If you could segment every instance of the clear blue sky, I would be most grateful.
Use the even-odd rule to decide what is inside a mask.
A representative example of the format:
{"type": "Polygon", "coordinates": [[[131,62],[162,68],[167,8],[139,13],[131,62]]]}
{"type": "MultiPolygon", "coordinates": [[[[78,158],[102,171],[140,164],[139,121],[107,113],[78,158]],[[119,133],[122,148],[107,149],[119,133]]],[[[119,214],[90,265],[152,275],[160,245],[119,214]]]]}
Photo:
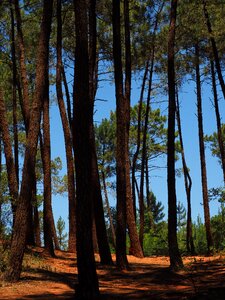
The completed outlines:
{"type": "MultiPolygon", "coordinates": [[[[191,82],[187,82],[182,89],[180,94],[181,112],[183,135],[186,159],[189,168],[193,183],[192,190],[192,215],[194,221],[199,214],[203,221],[202,192],[199,153],[198,130],[196,112],[197,114],[195,87],[195,83],[191,82]]],[[[63,167],[62,174],[66,174],[66,166],[64,144],[61,122],[58,111],[57,105],[53,105],[51,109],[51,126],[52,148],[52,158],[60,156],[63,162],[63,167]]],[[[110,111],[115,109],[115,93],[114,86],[105,81],[100,84],[97,97],[109,101],[96,101],[96,106],[95,121],[100,122],[102,118],[109,117],[110,111]]],[[[216,123],[215,114],[212,102],[211,86],[204,83],[203,90],[203,104],[204,134],[212,134],[216,129],[216,123]]],[[[157,200],[162,202],[165,207],[165,212],[167,215],[167,186],[166,169],[159,169],[150,173],[151,179],[151,187],[157,198],[157,200]]],[[[208,188],[217,187],[223,185],[222,171],[217,159],[211,155],[210,151],[206,149],[208,184],[208,188]]],[[[53,207],[56,221],[61,215],[67,222],[68,212],[68,208],[67,197],[53,196],[53,207]]],[[[184,181],[183,176],[177,179],[177,199],[186,205],[186,196],[184,188],[184,181]]],[[[132,91],[132,105],[139,100],[139,83],[134,81],[132,91]]],[[[211,215],[217,214],[218,210],[218,203],[214,201],[210,203],[211,215]]],[[[225,100],[221,98],[220,102],[221,116],[225,116],[225,100]]],[[[167,114],[167,102],[155,105],[161,108],[163,114],[167,114]]],[[[157,164],[160,166],[166,166],[166,157],[158,159],[157,164]]],[[[162,95],[161,98],[153,99],[152,102],[159,100],[167,100],[167,96],[162,95]]],[[[175,166],[178,168],[182,168],[180,159],[175,166]]],[[[115,202],[111,196],[111,202],[113,206],[115,202]]],[[[221,121],[225,122],[224,117],[221,121]]]]}

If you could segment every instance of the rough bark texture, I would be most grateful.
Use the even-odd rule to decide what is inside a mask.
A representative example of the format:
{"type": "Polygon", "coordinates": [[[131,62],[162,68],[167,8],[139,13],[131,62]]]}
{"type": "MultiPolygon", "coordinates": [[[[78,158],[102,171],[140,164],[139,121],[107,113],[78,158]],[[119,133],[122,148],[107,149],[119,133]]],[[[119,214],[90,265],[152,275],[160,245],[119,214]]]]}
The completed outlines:
{"type": "MultiPolygon", "coordinates": [[[[63,98],[62,85],[62,78],[61,74],[63,74],[62,61],[62,31],[61,8],[61,0],[57,0],[57,56],[56,79],[56,87],[58,103],[63,129],[65,145],[67,166],[68,190],[69,212],[69,232],[68,251],[72,252],[76,252],[76,229],[75,206],[75,186],[74,165],[72,144],[72,137],[70,128],[70,124],[67,117],[66,110],[63,98]]],[[[69,115],[72,113],[68,111],[69,115]]]]}
{"type": "Polygon", "coordinates": [[[34,232],[35,244],[37,247],[41,247],[41,236],[40,223],[38,207],[37,199],[36,182],[36,177],[35,179],[35,183],[34,188],[32,192],[32,196],[33,210],[33,216],[34,232]]]}
{"type": "Polygon", "coordinates": [[[78,285],[76,289],[76,297],[79,299],[99,299],[99,289],[93,248],[92,229],[93,195],[92,194],[93,188],[90,186],[92,182],[91,174],[92,170],[91,149],[92,145],[91,140],[91,133],[93,121],[92,100],[89,91],[89,66],[88,43],[88,25],[87,12],[88,14],[87,3],[84,1],[74,0],[76,35],[75,70],[74,110],[73,123],[73,138],[75,158],[76,182],[76,199],[77,203],[76,208],[77,236],[77,255],[78,277],[78,285]]]}
{"type": "Polygon", "coordinates": [[[195,63],[196,79],[197,101],[197,110],[198,122],[199,144],[200,157],[201,169],[201,173],[202,191],[203,201],[204,213],[204,217],[206,230],[206,234],[208,253],[209,255],[213,250],[213,242],[211,230],[210,217],[209,201],[208,197],[207,174],[206,165],[205,154],[204,135],[203,126],[202,105],[201,86],[200,71],[199,52],[199,46],[197,43],[195,46],[195,63]]]}
{"type": "Polygon", "coordinates": [[[117,217],[116,240],[116,258],[117,266],[121,269],[127,269],[128,265],[126,254],[126,163],[126,154],[125,156],[126,142],[125,144],[126,135],[125,110],[126,109],[125,102],[125,98],[123,94],[123,80],[121,54],[121,44],[120,5],[120,0],[113,0],[113,48],[114,70],[115,83],[116,95],[116,107],[117,125],[116,134],[117,138],[116,147],[116,165],[117,197],[117,217]]]}
{"type": "Polygon", "coordinates": [[[9,281],[16,281],[19,279],[22,268],[22,263],[26,242],[28,209],[32,191],[28,188],[33,183],[30,175],[30,171],[35,169],[35,160],[37,148],[38,136],[40,128],[41,110],[42,102],[46,95],[46,79],[48,76],[48,54],[49,40],[51,28],[51,21],[53,1],[49,0],[44,0],[42,21],[41,26],[41,31],[39,41],[37,59],[36,79],[35,94],[32,106],[31,117],[32,122],[30,123],[26,147],[21,187],[19,199],[15,217],[15,222],[11,246],[11,252],[10,254],[8,268],[5,274],[5,279],[9,281]]]}
{"type": "Polygon", "coordinates": [[[202,0],[204,16],[205,16],[206,23],[212,47],[213,54],[214,56],[215,64],[218,76],[218,77],[221,87],[224,99],[225,99],[225,84],[222,73],[218,51],[215,39],[213,35],[213,32],[211,24],[210,19],[207,8],[207,5],[205,0],[202,0]]]}
{"type": "Polygon", "coordinates": [[[0,122],[0,131],[1,131],[4,148],[5,156],[6,161],[7,173],[9,188],[11,199],[12,207],[13,211],[15,211],[14,209],[16,206],[18,198],[18,187],[16,171],[14,161],[14,157],[13,157],[11,141],[8,124],[6,115],[7,117],[5,106],[1,89],[0,90],[0,117],[1,115],[0,122]]]}
{"type": "Polygon", "coordinates": [[[224,143],[222,135],[221,119],[220,115],[218,99],[217,88],[216,83],[216,79],[213,60],[210,61],[211,66],[212,84],[214,99],[214,105],[216,117],[217,126],[217,130],[218,142],[220,152],[221,160],[221,167],[222,165],[224,183],[225,185],[225,152],[224,143]]]}
{"type": "Polygon", "coordinates": [[[192,228],[191,207],[191,192],[192,182],[186,162],[186,158],[185,157],[183,139],[181,122],[180,113],[180,107],[179,103],[178,92],[177,91],[176,112],[178,129],[180,142],[181,149],[182,163],[184,175],[185,188],[187,200],[187,217],[186,242],[187,252],[192,254],[193,256],[195,253],[194,243],[193,241],[192,228]]]}
{"type": "Polygon", "coordinates": [[[30,110],[29,95],[28,80],[25,60],[26,62],[25,54],[25,50],[23,34],[22,29],[22,22],[20,10],[19,6],[19,2],[20,1],[16,0],[14,2],[15,8],[17,27],[18,48],[19,50],[19,61],[21,78],[23,95],[22,107],[22,111],[24,119],[26,129],[28,130],[29,122],[30,110]]]}
{"type": "Polygon", "coordinates": [[[169,246],[170,266],[172,270],[176,270],[183,267],[181,256],[178,248],[177,235],[177,209],[176,192],[175,169],[175,116],[176,106],[175,83],[175,64],[174,66],[175,55],[174,51],[175,41],[176,14],[177,8],[177,0],[172,0],[171,3],[170,22],[168,38],[168,79],[169,101],[168,124],[168,146],[167,151],[168,155],[167,162],[167,173],[168,195],[168,240],[169,246]]]}
{"type": "Polygon", "coordinates": [[[130,108],[131,86],[131,56],[130,33],[130,28],[129,5],[129,0],[124,0],[124,16],[125,38],[125,104],[125,116],[124,114],[126,130],[125,135],[125,153],[126,159],[125,163],[126,173],[126,206],[127,220],[128,230],[130,241],[130,246],[129,253],[140,258],[144,257],[141,245],[139,239],[136,224],[135,215],[133,207],[133,202],[131,186],[130,177],[130,170],[129,147],[129,141],[130,119],[130,108]]]}

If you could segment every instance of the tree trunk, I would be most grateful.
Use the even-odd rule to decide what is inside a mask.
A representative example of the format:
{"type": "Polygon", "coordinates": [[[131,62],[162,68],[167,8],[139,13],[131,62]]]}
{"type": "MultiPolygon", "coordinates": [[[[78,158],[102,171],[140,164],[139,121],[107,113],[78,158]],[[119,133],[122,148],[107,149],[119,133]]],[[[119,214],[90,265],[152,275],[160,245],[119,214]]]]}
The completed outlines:
{"type": "Polygon", "coordinates": [[[113,220],[110,207],[109,202],[107,190],[106,186],[105,175],[104,171],[102,170],[101,174],[102,176],[103,189],[104,191],[105,201],[106,205],[109,218],[111,233],[112,231],[112,240],[114,248],[116,247],[116,237],[115,230],[113,222],[113,220]]]}
{"type": "Polygon", "coordinates": [[[168,124],[168,146],[167,151],[168,155],[167,160],[167,173],[168,195],[168,241],[169,245],[170,267],[173,270],[177,270],[183,267],[181,256],[178,248],[177,235],[177,210],[176,189],[175,166],[175,118],[176,106],[175,83],[175,63],[174,65],[175,55],[174,51],[175,43],[175,30],[176,24],[177,4],[177,0],[172,0],[171,2],[170,21],[168,39],[168,79],[169,101],[168,124]]]}
{"type": "Polygon", "coordinates": [[[18,199],[18,185],[16,171],[12,150],[11,139],[9,131],[9,128],[7,120],[7,115],[3,98],[2,92],[0,89],[0,117],[1,115],[0,122],[0,130],[2,134],[2,138],[4,147],[4,150],[6,162],[7,174],[9,189],[10,194],[11,198],[11,204],[13,213],[15,213],[18,199]]]}
{"type": "Polygon", "coordinates": [[[46,79],[48,76],[49,41],[51,28],[51,21],[53,1],[51,0],[44,0],[43,9],[43,14],[41,26],[41,30],[37,54],[36,84],[35,89],[35,95],[32,106],[31,119],[26,146],[23,170],[22,181],[19,199],[15,217],[15,222],[11,246],[11,250],[8,267],[4,278],[9,281],[16,281],[19,279],[22,268],[22,264],[26,242],[28,209],[32,191],[28,187],[32,185],[32,179],[30,175],[30,171],[35,170],[36,155],[37,149],[38,136],[40,129],[40,125],[42,102],[45,98],[48,90],[46,79]]]}
{"type": "Polygon", "coordinates": [[[43,125],[42,123],[43,131],[43,143],[41,143],[41,152],[43,169],[44,177],[44,190],[43,197],[44,195],[43,210],[43,219],[44,241],[44,245],[45,251],[53,257],[55,256],[54,252],[53,237],[53,230],[52,225],[53,227],[52,220],[54,224],[52,213],[52,199],[51,194],[52,190],[51,175],[51,159],[50,136],[50,130],[49,107],[49,97],[46,93],[46,98],[44,98],[43,113],[43,125]]]}
{"type": "MultiPolygon", "coordinates": [[[[17,179],[17,183],[19,186],[19,156],[18,151],[19,153],[18,146],[18,136],[17,107],[17,97],[16,93],[17,83],[17,68],[16,64],[15,45],[15,36],[14,17],[13,9],[14,8],[10,7],[11,19],[11,50],[13,70],[12,86],[13,92],[12,91],[13,97],[13,123],[14,143],[14,156],[15,164],[17,179]]],[[[18,185],[17,190],[19,187],[18,185]]]]}
{"type": "Polygon", "coordinates": [[[216,83],[216,79],[213,60],[210,60],[211,67],[212,83],[213,92],[214,98],[214,105],[216,117],[217,126],[217,130],[218,142],[221,158],[221,167],[222,165],[224,184],[225,182],[225,152],[223,139],[222,132],[221,121],[219,108],[217,90],[216,83]]]}
{"type": "Polygon", "coordinates": [[[56,87],[58,103],[61,117],[64,135],[66,154],[67,167],[68,189],[69,213],[69,232],[68,251],[72,252],[76,252],[76,228],[75,207],[75,188],[74,165],[72,144],[72,139],[69,122],[66,114],[66,110],[65,105],[63,99],[62,84],[62,80],[61,76],[62,72],[62,31],[61,8],[61,0],[58,0],[57,3],[57,56],[56,79],[56,87]]]}
{"type": "MultiPolygon", "coordinates": [[[[143,100],[145,88],[147,77],[148,72],[149,68],[149,61],[147,61],[145,70],[144,74],[143,79],[141,90],[138,109],[138,122],[137,135],[136,150],[133,156],[132,167],[132,191],[133,199],[134,205],[133,203],[135,217],[136,215],[136,191],[135,186],[136,176],[135,178],[136,167],[137,161],[139,154],[141,143],[141,118],[142,112],[143,100]]],[[[139,200],[139,195],[138,198],[139,200]]]]}
{"type": "Polygon", "coordinates": [[[41,237],[40,222],[39,217],[38,204],[37,199],[36,182],[36,177],[35,179],[35,183],[32,195],[33,211],[33,216],[34,232],[35,244],[37,247],[41,247],[41,237]]]}
{"type": "Polygon", "coordinates": [[[195,66],[196,78],[197,100],[197,111],[198,121],[199,143],[200,158],[201,166],[201,171],[202,191],[203,199],[204,215],[206,231],[207,246],[208,250],[208,254],[210,254],[213,250],[213,243],[211,231],[210,216],[209,201],[208,197],[207,174],[205,156],[204,134],[203,129],[202,103],[201,90],[200,68],[199,65],[200,65],[199,60],[199,46],[197,43],[195,46],[195,66]]]}
{"type": "Polygon", "coordinates": [[[68,119],[69,123],[70,129],[72,129],[72,119],[71,106],[69,90],[66,77],[64,66],[62,64],[61,69],[62,75],[64,86],[66,96],[67,112],[68,119]]]}
{"type": "Polygon", "coordinates": [[[90,99],[89,86],[89,66],[88,43],[88,9],[86,1],[74,0],[76,35],[75,67],[74,98],[73,135],[73,139],[75,158],[76,182],[76,200],[77,244],[78,286],[76,290],[76,295],[78,299],[87,299],[91,300],[99,297],[99,289],[93,248],[92,227],[93,197],[92,193],[93,191],[91,173],[92,175],[92,162],[91,147],[92,149],[91,135],[93,120],[92,99],[90,99]]]}
{"type": "MultiPolygon", "coordinates": [[[[100,181],[97,160],[95,140],[94,124],[92,124],[91,133],[91,141],[92,145],[91,149],[92,161],[92,180],[93,194],[94,214],[98,244],[98,246],[101,262],[103,264],[112,264],[112,260],[108,241],[105,223],[104,215],[103,202],[102,198],[100,181]]],[[[89,1],[89,89],[90,99],[92,102],[92,114],[94,114],[94,102],[96,93],[97,85],[97,77],[96,73],[97,71],[96,56],[97,58],[96,49],[96,36],[97,38],[96,29],[96,2],[96,0],[89,1]]]]}
{"type": "Polygon", "coordinates": [[[192,228],[191,207],[191,192],[192,182],[186,162],[186,158],[185,157],[183,139],[181,123],[180,112],[180,107],[179,103],[178,92],[177,91],[176,112],[178,129],[180,141],[182,160],[182,161],[184,176],[185,188],[187,200],[187,225],[186,242],[187,252],[194,256],[195,252],[194,243],[193,241],[192,228]]]}
{"type": "Polygon", "coordinates": [[[19,50],[19,61],[21,77],[23,95],[22,108],[21,106],[24,119],[26,130],[27,132],[29,124],[30,108],[29,94],[28,81],[27,73],[26,68],[26,64],[24,40],[22,29],[22,23],[20,10],[19,6],[19,2],[20,1],[16,0],[14,2],[15,8],[17,27],[18,48],[19,50]]]}
{"type": "Polygon", "coordinates": [[[126,184],[126,209],[128,230],[130,241],[130,247],[129,252],[130,254],[143,259],[143,253],[141,245],[139,239],[136,224],[135,216],[133,206],[133,201],[131,188],[130,177],[130,170],[129,147],[129,141],[130,119],[130,108],[131,86],[131,56],[130,33],[130,27],[129,4],[129,0],[124,0],[124,16],[125,38],[125,97],[124,101],[125,111],[125,116],[124,114],[126,128],[125,135],[125,152],[126,184]]]}
{"type": "Polygon", "coordinates": [[[206,23],[212,47],[213,54],[214,56],[215,64],[218,76],[218,77],[221,87],[224,99],[225,99],[225,83],[223,77],[221,68],[220,64],[220,60],[216,43],[215,38],[214,38],[211,24],[209,16],[207,9],[207,5],[205,0],[202,0],[204,16],[205,16],[206,23]]]}
{"type": "Polygon", "coordinates": [[[127,222],[126,209],[126,164],[126,157],[125,153],[126,145],[126,124],[124,116],[126,112],[125,98],[123,94],[123,84],[122,61],[121,59],[122,55],[121,45],[120,4],[120,0],[113,0],[113,13],[112,17],[113,25],[113,49],[114,69],[116,100],[116,108],[117,124],[116,134],[117,138],[116,149],[116,170],[117,192],[117,217],[116,240],[116,258],[117,266],[121,269],[128,269],[128,263],[126,255],[126,226],[127,222]]]}

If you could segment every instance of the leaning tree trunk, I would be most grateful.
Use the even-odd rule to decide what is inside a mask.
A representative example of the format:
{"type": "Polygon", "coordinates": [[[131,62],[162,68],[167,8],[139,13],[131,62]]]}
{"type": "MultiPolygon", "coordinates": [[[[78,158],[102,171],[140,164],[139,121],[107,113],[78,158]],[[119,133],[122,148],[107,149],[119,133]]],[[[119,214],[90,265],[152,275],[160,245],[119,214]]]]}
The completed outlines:
{"type": "Polygon", "coordinates": [[[177,235],[177,204],[176,195],[175,160],[175,118],[176,106],[175,83],[175,49],[174,51],[175,43],[175,30],[176,26],[177,4],[177,0],[172,0],[171,2],[170,21],[168,39],[168,80],[169,100],[168,123],[168,128],[167,167],[167,173],[168,195],[168,241],[169,245],[170,267],[172,270],[176,270],[182,268],[183,264],[180,253],[178,248],[177,235]]]}
{"type": "Polygon", "coordinates": [[[49,87],[46,84],[46,78],[48,78],[48,68],[49,46],[49,42],[51,27],[53,0],[44,0],[43,9],[43,14],[38,48],[37,53],[37,58],[36,81],[34,100],[32,105],[31,118],[26,146],[21,186],[18,204],[15,216],[15,221],[8,266],[7,270],[5,274],[5,279],[9,281],[17,281],[20,276],[22,268],[22,264],[26,242],[28,209],[32,191],[26,187],[32,186],[32,179],[30,175],[30,171],[35,170],[36,155],[37,149],[38,137],[40,129],[41,111],[42,105],[49,87]]]}
{"type": "Polygon", "coordinates": [[[195,66],[196,78],[197,100],[197,111],[198,121],[199,143],[200,158],[201,166],[201,171],[202,193],[203,199],[204,215],[205,223],[208,254],[210,254],[213,250],[213,242],[211,230],[210,217],[209,201],[208,197],[207,174],[206,166],[205,153],[204,137],[203,126],[202,105],[201,88],[200,69],[199,64],[200,66],[199,57],[199,46],[197,43],[195,46],[195,66]]]}
{"type": "Polygon", "coordinates": [[[224,184],[225,182],[225,151],[223,138],[222,134],[222,130],[220,113],[219,109],[218,98],[216,82],[216,77],[214,68],[214,64],[213,60],[210,60],[211,68],[212,84],[214,99],[214,105],[216,117],[217,127],[217,131],[218,143],[220,152],[221,160],[221,167],[222,165],[224,184]]]}
{"type": "Polygon", "coordinates": [[[126,137],[126,125],[124,116],[126,107],[125,104],[125,99],[123,93],[123,83],[122,62],[121,37],[120,4],[120,0],[113,0],[113,13],[112,17],[113,25],[113,48],[114,70],[115,83],[116,103],[117,128],[116,131],[117,140],[116,147],[116,165],[117,197],[117,217],[116,240],[116,258],[117,266],[121,269],[128,269],[128,263],[126,255],[126,187],[126,157],[125,153],[126,145],[125,141],[126,137]]]}
{"type": "Polygon", "coordinates": [[[6,162],[7,174],[9,189],[11,200],[12,211],[15,212],[16,204],[17,206],[18,196],[18,186],[16,170],[14,162],[14,159],[12,151],[11,139],[9,129],[7,118],[7,115],[4,101],[1,89],[0,90],[0,117],[1,115],[0,122],[0,130],[2,135],[2,139],[4,147],[5,158],[6,162]]]}
{"type": "Polygon", "coordinates": [[[134,205],[133,203],[135,218],[136,220],[136,188],[135,190],[136,183],[135,185],[136,177],[135,175],[136,171],[136,167],[140,149],[141,143],[141,118],[142,114],[143,100],[147,76],[149,69],[149,61],[147,61],[143,78],[141,90],[140,97],[138,105],[138,121],[136,148],[136,150],[133,156],[132,165],[132,193],[134,205]]]}
{"type": "Polygon", "coordinates": [[[92,99],[90,99],[89,86],[89,66],[88,43],[88,9],[86,1],[74,0],[76,35],[75,68],[74,97],[73,135],[73,139],[75,158],[76,182],[76,211],[77,233],[77,255],[78,277],[78,286],[76,290],[76,296],[80,299],[87,299],[91,300],[99,297],[99,289],[93,248],[92,229],[93,195],[92,196],[93,187],[91,186],[92,180],[91,176],[92,172],[92,161],[91,150],[92,144],[91,139],[91,135],[93,120],[92,99]]]}
{"type": "MultiPolygon", "coordinates": [[[[75,186],[74,165],[72,144],[72,137],[70,128],[70,124],[68,120],[72,120],[70,118],[71,111],[69,109],[68,112],[69,114],[67,119],[66,109],[63,98],[62,85],[62,78],[61,74],[63,74],[62,61],[62,31],[61,8],[61,0],[57,0],[57,56],[56,79],[56,87],[58,103],[63,128],[65,144],[66,154],[67,167],[68,189],[69,213],[69,232],[68,251],[72,252],[76,252],[76,229],[75,206],[75,186]]],[[[68,100],[67,103],[68,106],[68,100]]]]}
{"type": "Polygon", "coordinates": [[[181,123],[180,112],[180,107],[178,95],[177,91],[176,112],[178,129],[180,141],[182,160],[182,161],[184,176],[185,188],[187,200],[187,223],[186,242],[187,252],[192,254],[193,255],[195,254],[195,250],[194,246],[192,230],[191,206],[191,192],[192,182],[186,162],[186,158],[185,157],[183,139],[181,123]]]}
{"type": "Polygon", "coordinates": [[[126,204],[127,222],[130,241],[130,247],[129,252],[130,254],[143,259],[143,252],[139,238],[136,225],[135,214],[133,207],[133,202],[131,186],[130,177],[130,170],[129,147],[129,141],[130,119],[130,108],[131,86],[131,56],[130,33],[130,19],[129,2],[128,0],[124,0],[124,16],[125,38],[125,100],[124,98],[125,104],[125,116],[124,114],[126,130],[125,135],[125,153],[126,159],[125,163],[126,173],[126,204]]]}
{"type": "Polygon", "coordinates": [[[221,87],[224,99],[225,99],[225,84],[222,73],[218,51],[215,39],[213,35],[213,32],[211,24],[210,19],[207,8],[207,5],[205,0],[202,0],[204,16],[205,16],[206,23],[208,31],[210,38],[211,44],[215,62],[216,69],[217,71],[218,77],[221,87]]]}

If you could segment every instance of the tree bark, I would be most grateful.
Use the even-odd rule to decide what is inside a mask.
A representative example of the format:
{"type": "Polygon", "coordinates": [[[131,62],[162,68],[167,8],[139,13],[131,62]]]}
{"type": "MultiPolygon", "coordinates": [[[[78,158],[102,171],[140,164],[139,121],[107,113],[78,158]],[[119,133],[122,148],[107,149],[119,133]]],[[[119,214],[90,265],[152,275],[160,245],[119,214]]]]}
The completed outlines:
{"type": "Polygon", "coordinates": [[[144,257],[141,245],[139,239],[136,224],[135,216],[133,208],[133,201],[131,188],[130,175],[130,170],[129,147],[129,141],[130,119],[130,108],[131,86],[131,56],[130,33],[130,27],[129,4],[129,0],[124,0],[124,16],[125,38],[125,105],[125,116],[124,114],[126,130],[125,135],[125,153],[126,159],[125,163],[126,173],[126,207],[128,231],[130,240],[130,246],[129,253],[137,257],[142,258],[144,257]]]}
{"type": "Polygon", "coordinates": [[[209,201],[208,197],[207,174],[205,156],[204,134],[203,127],[202,104],[201,90],[200,69],[199,64],[200,66],[199,57],[199,45],[195,43],[195,66],[196,78],[197,100],[197,111],[198,121],[199,143],[200,158],[201,166],[201,171],[202,193],[203,199],[204,215],[206,231],[207,246],[208,250],[208,254],[212,253],[213,249],[213,242],[211,230],[210,217],[209,201]]]}
{"type": "Polygon", "coordinates": [[[93,193],[92,180],[92,162],[91,147],[92,149],[91,135],[93,120],[92,99],[90,99],[89,84],[89,65],[88,42],[88,9],[86,1],[74,0],[76,35],[75,67],[74,98],[73,135],[73,139],[75,158],[76,182],[76,199],[77,203],[76,208],[77,236],[77,255],[78,277],[78,286],[76,290],[76,297],[79,299],[99,299],[99,289],[94,256],[92,232],[93,193]]]}
{"type": "Polygon", "coordinates": [[[218,142],[221,158],[221,167],[222,165],[224,184],[225,182],[225,151],[223,138],[222,134],[222,130],[220,114],[219,108],[217,91],[216,82],[216,77],[214,67],[214,63],[212,59],[210,61],[211,67],[212,85],[213,92],[214,98],[214,105],[216,117],[217,126],[217,130],[218,142]]]}
{"type": "Polygon", "coordinates": [[[169,245],[170,267],[173,270],[177,270],[183,267],[183,263],[181,257],[178,247],[177,236],[177,210],[176,189],[175,166],[175,118],[176,106],[175,83],[175,62],[174,64],[175,56],[175,30],[176,26],[177,4],[177,0],[171,0],[170,23],[169,27],[168,42],[168,80],[169,100],[168,123],[168,143],[167,154],[168,152],[167,161],[167,173],[168,195],[168,241],[169,245]]]}
{"type": "Polygon", "coordinates": [[[74,165],[72,143],[72,137],[69,122],[67,117],[66,110],[63,98],[62,85],[62,78],[61,74],[63,74],[62,59],[62,31],[61,8],[61,0],[57,0],[57,55],[56,78],[56,87],[58,103],[63,128],[65,145],[66,153],[67,169],[68,187],[69,214],[69,232],[68,251],[72,252],[76,252],[76,227],[75,206],[75,186],[74,165]]]}
{"type": "MultiPolygon", "coordinates": [[[[95,140],[94,124],[92,122],[91,135],[91,141],[92,145],[91,149],[92,161],[92,182],[93,192],[94,214],[97,238],[98,242],[98,246],[101,262],[103,264],[112,264],[112,260],[108,241],[105,223],[104,215],[103,202],[102,198],[100,180],[97,159],[95,140]]],[[[94,102],[96,93],[97,85],[97,67],[96,60],[97,56],[96,45],[97,36],[96,29],[96,0],[89,1],[89,89],[90,99],[92,102],[92,114],[94,114],[94,102]]]]}
{"type": "Polygon", "coordinates": [[[19,4],[19,0],[15,0],[14,2],[15,8],[17,27],[18,46],[19,52],[19,61],[21,77],[23,95],[22,108],[21,106],[24,119],[26,130],[28,130],[29,123],[30,109],[29,92],[27,75],[26,66],[25,50],[23,33],[22,28],[22,22],[19,4]]]}
{"type": "Polygon", "coordinates": [[[128,269],[128,263],[126,255],[126,226],[127,222],[126,209],[126,164],[126,157],[125,153],[126,145],[126,123],[124,118],[126,109],[125,102],[125,98],[123,92],[123,82],[122,63],[121,56],[122,58],[121,41],[121,32],[120,9],[120,0],[113,0],[113,13],[112,17],[113,25],[113,48],[114,70],[115,83],[116,103],[116,109],[117,123],[116,134],[117,138],[116,147],[116,170],[117,192],[117,217],[116,240],[116,260],[117,266],[121,269],[128,269]]]}
{"type": "Polygon", "coordinates": [[[7,115],[3,98],[2,92],[0,89],[0,117],[1,115],[0,122],[0,130],[2,134],[2,137],[4,148],[6,162],[7,174],[9,189],[10,194],[11,198],[11,204],[13,213],[15,213],[18,199],[18,185],[16,171],[12,149],[11,140],[10,136],[8,123],[7,119],[7,115]]]}
{"type": "Polygon", "coordinates": [[[46,78],[48,78],[48,67],[49,45],[49,41],[51,29],[51,21],[53,1],[51,0],[44,0],[43,9],[43,15],[41,25],[41,29],[38,47],[36,77],[35,96],[33,101],[31,115],[31,119],[26,146],[21,188],[19,199],[15,217],[15,222],[11,246],[11,251],[7,270],[5,274],[5,279],[9,281],[16,281],[19,279],[22,268],[22,263],[26,242],[28,209],[32,190],[26,187],[32,186],[32,179],[30,175],[30,171],[35,170],[36,155],[37,149],[38,136],[40,129],[41,110],[43,101],[45,99],[48,88],[46,85],[46,78]]]}

